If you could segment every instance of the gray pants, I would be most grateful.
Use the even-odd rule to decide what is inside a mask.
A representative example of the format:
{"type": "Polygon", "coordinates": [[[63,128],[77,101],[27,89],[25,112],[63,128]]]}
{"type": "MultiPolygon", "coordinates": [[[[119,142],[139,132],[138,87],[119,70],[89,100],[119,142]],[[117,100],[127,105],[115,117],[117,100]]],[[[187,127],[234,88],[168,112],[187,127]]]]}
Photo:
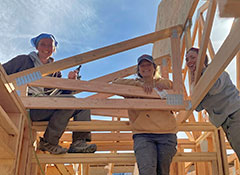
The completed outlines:
{"type": "Polygon", "coordinates": [[[134,148],[136,159],[138,165],[139,173],[141,175],[169,175],[170,167],[170,165],[172,161],[173,156],[176,154],[176,150],[177,140],[176,134],[135,134],[134,136],[133,134],[134,144],[134,148]]]}
{"type": "MultiPolygon", "coordinates": [[[[63,133],[68,123],[70,118],[73,117],[74,121],[91,121],[90,110],[68,110],[58,109],[54,110],[46,109],[31,109],[30,112],[30,118],[34,121],[49,121],[47,128],[44,134],[44,140],[53,145],[57,145],[59,141],[59,140],[63,133]]],[[[73,142],[77,140],[82,140],[91,141],[91,136],[90,132],[73,132],[72,139],[73,142]]]]}
{"type": "Polygon", "coordinates": [[[240,162],[240,135],[239,137],[240,131],[240,110],[239,110],[234,113],[228,116],[228,117],[222,125],[222,127],[231,146],[233,150],[234,150],[238,157],[238,158],[240,162]]]}

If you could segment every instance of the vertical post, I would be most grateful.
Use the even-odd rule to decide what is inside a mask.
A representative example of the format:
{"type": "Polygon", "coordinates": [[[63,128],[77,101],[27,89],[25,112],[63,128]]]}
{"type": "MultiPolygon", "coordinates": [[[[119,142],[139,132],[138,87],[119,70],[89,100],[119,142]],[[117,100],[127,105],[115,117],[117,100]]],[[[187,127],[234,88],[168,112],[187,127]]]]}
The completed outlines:
{"type": "Polygon", "coordinates": [[[217,155],[218,172],[219,175],[223,175],[223,168],[221,154],[220,142],[219,138],[219,134],[218,129],[214,129],[213,137],[214,143],[214,151],[216,151],[217,155]]]}
{"type": "Polygon", "coordinates": [[[208,9],[207,14],[206,21],[204,27],[203,33],[203,37],[201,41],[200,48],[198,55],[198,58],[196,67],[195,80],[195,84],[197,83],[200,78],[202,72],[203,64],[205,59],[207,48],[209,41],[211,31],[213,23],[215,13],[216,9],[216,0],[210,0],[208,9]]]}
{"type": "Polygon", "coordinates": [[[220,144],[221,151],[221,155],[223,167],[224,174],[227,175],[229,174],[229,170],[226,151],[226,146],[224,133],[222,129],[218,129],[220,144]]]}
{"type": "Polygon", "coordinates": [[[183,89],[182,74],[181,62],[180,53],[180,38],[178,33],[176,29],[173,29],[171,39],[171,50],[172,64],[173,82],[173,89],[176,93],[181,94],[183,93],[183,89]]]}
{"type": "Polygon", "coordinates": [[[167,57],[163,57],[165,58],[162,58],[160,66],[161,77],[168,79],[169,77],[169,65],[168,67],[169,63],[169,58],[167,57]]]}
{"type": "Polygon", "coordinates": [[[236,75],[237,79],[236,81],[237,87],[240,91],[240,52],[238,52],[236,58],[236,71],[237,77],[236,75]]]}

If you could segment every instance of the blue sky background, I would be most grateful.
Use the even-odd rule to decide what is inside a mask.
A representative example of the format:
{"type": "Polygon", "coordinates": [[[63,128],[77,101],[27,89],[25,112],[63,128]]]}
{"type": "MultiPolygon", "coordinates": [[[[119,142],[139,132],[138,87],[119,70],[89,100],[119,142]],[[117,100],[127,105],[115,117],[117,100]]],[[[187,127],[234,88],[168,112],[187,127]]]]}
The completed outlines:
{"type": "MultiPolygon", "coordinates": [[[[30,39],[35,36],[43,32],[52,33],[60,44],[53,56],[57,60],[62,59],[85,52],[139,36],[149,33],[154,32],[155,28],[158,6],[161,0],[67,0],[43,0],[39,1],[31,0],[0,0],[0,19],[1,23],[0,28],[0,35],[1,39],[0,46],[0,62],[3,63],[20,54],[27,54],[35,49],[30,44],[30,39]]],[[[88,63],[82,66],[81,73],[83,80],[89,80],[136,64],[137,57],[144,53],[152,54],[152,44],[144,46],[88,63]]],[[[214,27],[211,35],[215,50],[219,48],[223,40],[227,35],[231,26],[231,19],[222,19],[216,18],[214,22],[214,27]]],[[[235,81],[234,67],[229,70],[235,81]]],[[[203,4],[206,0],[200,0],[199,5],[203,4]]],[[[64,78],[69,70],[63,71],[64,78]]]]}
{"type": "MultiPolygon", "coordinates": [[[[1,41],[0,46],[0,62],[3,63],[19,54],[27,54],[35,49],[30,44],[30,39],[42,32],[52,33],[60,44],[53,56],[57,60],[65,58],[88,51],[129,39],[152,32],[154,33],[157,14],[157,10],[160,0],[80,0],[43,0],[39,1],[29,0],[1,0],[1,4],[0,11],[1,11],[0,20],[1,21],[0,32],[1,41]]],[[[127,67],[136,64],[136,58],[143,53],[147,53],[151,54],[152,45],[148,45],[138,48],[82,65],[81,73],[83,80],[87,80],[113,72],[127,67]]]]}

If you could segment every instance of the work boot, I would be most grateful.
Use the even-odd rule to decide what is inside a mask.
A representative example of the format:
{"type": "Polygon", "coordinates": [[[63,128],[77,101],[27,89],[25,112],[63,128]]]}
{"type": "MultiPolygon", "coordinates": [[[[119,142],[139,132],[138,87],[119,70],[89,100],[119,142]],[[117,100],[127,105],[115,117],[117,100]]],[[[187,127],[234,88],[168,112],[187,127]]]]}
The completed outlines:
{"type": "Polygon", "coordinates": [[[62,147],[59,145],[53,145],[45,141],[44,138],[40,137],[40,141],[38,147],[39,150],[43,151],[47,151],[51,153],[51,154],[55,154],[55,155],[59,154],[63,154],[67,152],[67,149],[62,147]]]}
{"type": "Polygon", "coordinates": [[[69,147],[68,153],[93,153],[95,152],[97,148],[96,144],[87,144],[86,141],[82,140],[78,140],[74,142],[70,145],[70,149],[69,147]]]}

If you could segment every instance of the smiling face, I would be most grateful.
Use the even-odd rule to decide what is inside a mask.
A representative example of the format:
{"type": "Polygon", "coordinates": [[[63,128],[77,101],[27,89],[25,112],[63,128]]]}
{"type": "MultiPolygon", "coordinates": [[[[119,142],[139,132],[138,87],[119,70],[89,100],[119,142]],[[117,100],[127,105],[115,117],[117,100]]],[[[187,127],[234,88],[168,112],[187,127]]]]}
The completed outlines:
{"type": "Polygon", "coordinates": [[[195,72],[196,70],[196,66],[198,57],[198,53],[195,51],[191,50],[187,52],[186,57],[186,62],[187,66],[191,72],[195,72]]]}
{"type": "Polygon", "coordinates": [[[138,71],[140,75],[144,78],[152,78],[154,77],[155,69],[154,65],[150,62],[146,60],[142,60],[139,65],[138,68],[139,66],[139,71],[138,71]]]}
{"type": "Polygon", "coordinates": [[[38,43],[37,48],[39,57],[41,60],[48,59],[52,54],[55,50],[55,48],[54,41],[50,38],[45,38],[41,39],[38,43]]]}

